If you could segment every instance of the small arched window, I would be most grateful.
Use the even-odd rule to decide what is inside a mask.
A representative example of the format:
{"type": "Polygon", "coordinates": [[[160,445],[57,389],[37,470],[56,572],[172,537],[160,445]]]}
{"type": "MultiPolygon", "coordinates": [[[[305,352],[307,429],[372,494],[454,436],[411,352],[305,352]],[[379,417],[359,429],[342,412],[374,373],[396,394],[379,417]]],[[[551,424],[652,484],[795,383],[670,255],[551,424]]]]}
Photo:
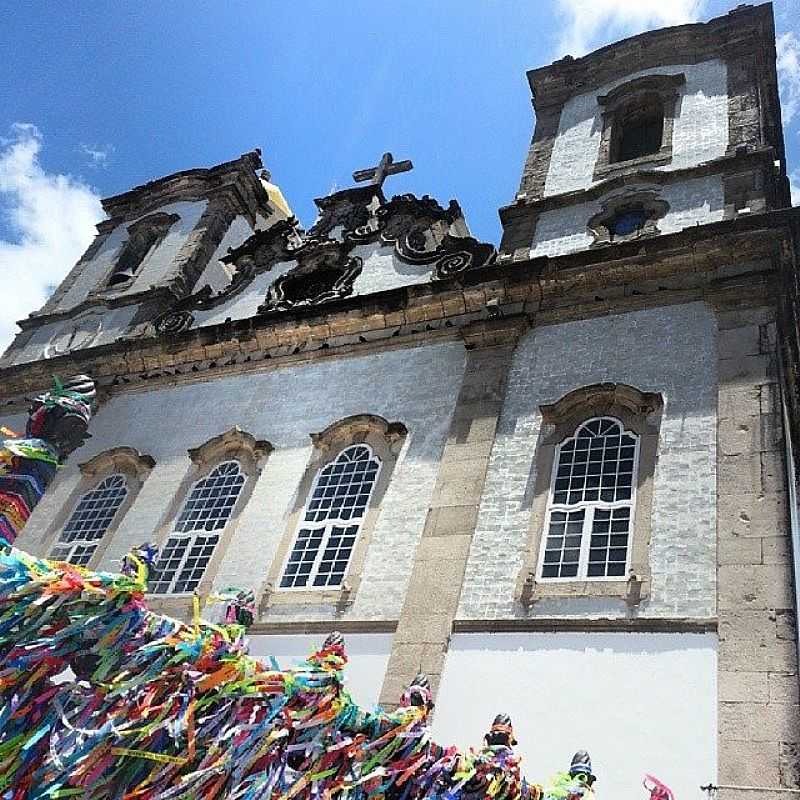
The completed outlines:
{"type": "Polygon", "coordinates": [[[149,216],[135,223],[128,228],[128,239],[123,245],[115,265],[107,281],[108,288],[112,289],[129,284],[133,279],[144,261],[154,248],[158,246],[166,236],[170,228],[180,217],[173,214],[157,213],[149,216]]]}
{"type": "Polygon", "coordinates": [[[128,484],[125,476],[121,474],[113,474],[104,478],[80,498],[74,510],[67,521],[51,551],[51,558],[86,567],[128,494],[128,484]]]}
{"type": "Polygon", "coordinates": [[[247,479],[238,460],[227,460],[217,465],[204,477],[192,485],[171,532],[160,554],[150,585],[151,591],[155,593],[182,593],[194,591],[198,586],[220,540],[222,533],[230,518],[247,479]]]}
{"type": "Polygon", "coordinates": [[[566,439],[558,446],[554,463],[544,539],[539,564],[539,577],[544,580],[625,578],[629,570],[636,486],[639,436],[625,430],[618,419],[610,417],[594,417],[580,425],[573,436],[566,439]]]}
{"type": "Polygon", "coordinates": [[[658,153],[662,145],[664,129],[664,104],[658,96],[651,96],[630,106],[619,115],[619,128],[616,138],[616,150],[612,161],[618,162],[631,160],[658,153]]]}
{"type": "Polygon", "coordinates": [[[380,461],[367,444],[358,444],[345,448],[335,460],[322,467],[317,474],[303,512],[302,519],[281,578],[280,588],[315,588],[338,587],[342,585],[359,532],[368,508],[370,500],[381,466],[380,461]]]}

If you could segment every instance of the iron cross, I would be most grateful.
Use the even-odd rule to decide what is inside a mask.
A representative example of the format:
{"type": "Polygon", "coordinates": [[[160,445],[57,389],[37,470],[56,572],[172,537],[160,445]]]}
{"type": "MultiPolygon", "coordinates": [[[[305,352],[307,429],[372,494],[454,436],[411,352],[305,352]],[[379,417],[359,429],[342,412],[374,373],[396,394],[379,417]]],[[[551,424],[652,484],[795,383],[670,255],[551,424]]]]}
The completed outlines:
{"type": "Polygon", "coordinates": [[[362,182],[369,181],[373,185],[381,188],[386,178],[391,175],[409,171],[414,167],[410,160],[405,160],[400,162],[394,163],[392,153],[385,153],[382,157],[380,161],[376,166],[362,170],[358,170],[353,173],[353,178],[355,182],[362,182]]]}

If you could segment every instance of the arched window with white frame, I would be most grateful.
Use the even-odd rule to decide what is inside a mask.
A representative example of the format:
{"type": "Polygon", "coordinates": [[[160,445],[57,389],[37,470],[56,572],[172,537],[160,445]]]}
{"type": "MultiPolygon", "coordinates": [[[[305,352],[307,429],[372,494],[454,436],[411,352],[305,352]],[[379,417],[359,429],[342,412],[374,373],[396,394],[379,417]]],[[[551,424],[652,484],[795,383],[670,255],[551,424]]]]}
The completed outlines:
{"type": "Polygon", "coordinates": [[[152,593],[186,593],[194,591],[198,586],[220,540],[222,534],[232,515],[247,478],[239,460],[231,459],[218,464],[204,477],[196,481],[190,488],[180,512],[177,516],[171,532],[160,554],[150,584],[152,593]]]}
{"type": "Polygon", "coordinates": [[[103,478],[91,489],[81,496],[59,535],[50,555],[52,559],[64,561],[81,566],[86,566],[92,558],[100,542],[108,530],[128,495],[128,483],[125,475],[117,473],[103,478]]]}
{"type": "Polygon", "coordinates": [[[381,467],[381,461],[367,444],[356,444],[343,449],[336,458],[318,471],[311,489],[294,542],[283,570],[280,585],[282,589],[336,588],[342,585],[381,467]]]}
{"type": "Polygon", "coordinates": [[[582,423],[571,436],[559,444],[554,461],[544,536],[538,567],[538,577],[543,580],[596,580],[625,578],[630,567],[639,449],[639,435],[626,430],[618,419],[611,417],[594,417],[582,423]]]}

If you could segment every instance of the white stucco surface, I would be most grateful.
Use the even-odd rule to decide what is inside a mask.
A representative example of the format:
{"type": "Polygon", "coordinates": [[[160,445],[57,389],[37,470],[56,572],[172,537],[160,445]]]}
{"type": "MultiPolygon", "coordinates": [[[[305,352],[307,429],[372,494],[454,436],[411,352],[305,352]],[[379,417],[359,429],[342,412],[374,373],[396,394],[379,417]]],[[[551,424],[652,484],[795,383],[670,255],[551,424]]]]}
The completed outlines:
{"type": "MultiPolygon", "coordinates": [[[[162,242],[150,252],[141,264],[131,285],[113,295],[117,296],[142,291],[159,281],[170,267],[175,257],[200,218],[207,205],[207,200],[174,202],[151,210],[142,217],[155,213],[176,214],[180,218],[171,227],[162,242]]],[[[128,228],[138,220],[128,220],[110,233],[92,260],[83,265],[81,272],[58,303],[54,311],[69,310],[84,300],[90,292],[103,287],[103,282],[110,274],[114,264],[128,238],[128,228]]]]}
{"type": "MultiPolygon", "coordinates": [[[[643,184],[642,189],[652,191],[670,206],[665,216],[657,221],[659,231],[664,234],[677,232],[691,226],[721,221],[724,216],[724,189],[721,175],[709,175],[672,184],[650,186],[643,184]]],[[[547,255],[556,256],[587,249],[594,239],[588,228],[588,221],[600,211],[605,200],[616,193],[610,193],[593,202],[573,204],[543,212],[537,221],[531,252],[532,257],[547,255]]]]}
{"type": "MultiPolygon", "coordinates": [[[[394,255],[394,247],[376,243],[354,247],[349,255],[363,259],[362,270],[354,282],[352,296],[369,294],[403,286],[428,282],[431,276],[431,265],[410,265],[404,263],[394,255]]],[[[227,319],[244,319],[255,315],[259,306],[264,302],[269,288],[274,281],[297,266],[297,261],[277,262],[270,270],[259,275],[240,293],[212,309],[194,311],[195,328],[222,323],[227,319]]],[[[199,289],[203,284],[202,280],[196,285],[199,289]]],[[[211,274],[211,266],[206,272],[211,274]]]]}
{"type": "MultiPolygon", "coordinates": [[[[654,484],[648,557],[652,578],[651,597],[641,602],[640,615],[713,617],[716,609],[716,432],[717,364],[716,321],[710,307],[698,302],[537,328],[522,336],[514,354],[504,404],[490,460],[458,612],[462,618],[505,618],[524,614],[515,597],[515,585],[527,553],[536,481],[537,455],[542,428],[541,405],[553,403],[574,389],[602,382],[624,383],[645,392],[660,392],[664,400],[654,484]]],[[[545,616],[624,616],[629,612],[622,598],[584,598],[540,599],[530,613],[545,616]]]]}
{"type": "Polygon", "coordinates": [[[505,712],[511,715],[524,775],[533,782],[544,783],[551,774],[566,769],[575,750],[586,749],[591,755],[598,799],[639,800],[646,796],[641,784],[645,773],[653,774],[669,786],[680,800],[701,800],[700,785],[716,781],[717,691],[716,635],[707,634],[528,633],[524,634],[456,634],[451,638],[435,712],[433,735],[437,743],[478,746],[496,713],[505,712]]]}
{"type": "Polygon", "coordinates": [[[194,287],[194,292],[209,284],[215,292],[225,287],[230,281],[230,269],[219,260],[227,254],[229,249],[237,247],[245,241],[254,231],[245,216],[239,215],[233,220],[221,242],[194,287]]]}
{"type": "Polygon", "coordinates": [[[680,87],[673,133],[673,156],[671,162],[657,169],[674,170],[699,164],[724,155],[728,144],[727,67],[719,58],[694,64],[652,68],[634,73],[568,100],[562,110],[544,190],[545,196],[585,189],[592,185],[594,170],[598,155],[602,129],[601,109],[596,97],[606,94],[621,84],[641,76],[654,74],[667,75],[685,74],[686,82],[680,87]]]}
{"type": "MultiPolygon", "coordinates": [[[[366,709],[372,710],[377,704],[387,667],[393,638],[393,634],[346,634],[345,641],[348,662],[344,671],[345,686],[357,704],[366,709]]],[[[306,658],[324,642],[325,634],[313,635],[254,635],[249,637],[251,655],[267,659],[273,655],[282,669],[293,667],[306,658]]]]}
{"type": "Polygon", "coordinates": [[[125,333],[139,308],[139,303],[109,309],[104,303],[90,307],[72,317],[43,325],[35,329],[29,339],[23,344],[12,346],[3,357],[2,366],[24,363],[65,354],[74,350],[112,343],[125,333]]]}
{"type": "MultiPolygon", "coordinates": [[[[134,545],[163,536],[170,521],[169,509],[192,465],[187,452],[235,426],[273,445],[243,510],[214,581],[217,588],[232,585],[261,590],[297,499],[298,486],[312,454],[311,433],[320,432],[333,423],[355,414],[372,414],[403,423],[408,430],[373,529],[355,602],[344,616],[357,619],[398,619],[415,551],[425,520],[443,447],[464,370],[465,352],[460,341],[228,376],[210,374],[208,381],[122,392],[106,402],[92,420],[92,438],[74,454],[32,516],[21,538],[21,546],[37,554],[44,551],[52,534],[51,521],[70,500],[81,480],[77,465],[110,448],[127,445],[153,457],[156,464],[112,538],[99,566],[117,570],[121,558],[134,545]]],[[[274,606],[269,617],[291,620],[334,619],[337,613],[332,605],[312,604],[305,606],[274,606]]]]}

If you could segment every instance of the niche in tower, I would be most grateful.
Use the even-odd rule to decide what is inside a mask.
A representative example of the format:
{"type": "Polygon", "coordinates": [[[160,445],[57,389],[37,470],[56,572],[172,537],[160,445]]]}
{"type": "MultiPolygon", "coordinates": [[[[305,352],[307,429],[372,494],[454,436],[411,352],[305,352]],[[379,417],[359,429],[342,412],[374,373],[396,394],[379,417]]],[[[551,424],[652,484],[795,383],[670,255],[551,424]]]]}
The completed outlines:
{"type": "Polygon", "coordinates": [[[147,256],[161,243],[172,225],[180,218],[174,214],[157,213],[141,219],[128,228],[128,239],[124,244],[116,263],[107,281],[107,289],[117,289],[130,284],[147,256]]]}

